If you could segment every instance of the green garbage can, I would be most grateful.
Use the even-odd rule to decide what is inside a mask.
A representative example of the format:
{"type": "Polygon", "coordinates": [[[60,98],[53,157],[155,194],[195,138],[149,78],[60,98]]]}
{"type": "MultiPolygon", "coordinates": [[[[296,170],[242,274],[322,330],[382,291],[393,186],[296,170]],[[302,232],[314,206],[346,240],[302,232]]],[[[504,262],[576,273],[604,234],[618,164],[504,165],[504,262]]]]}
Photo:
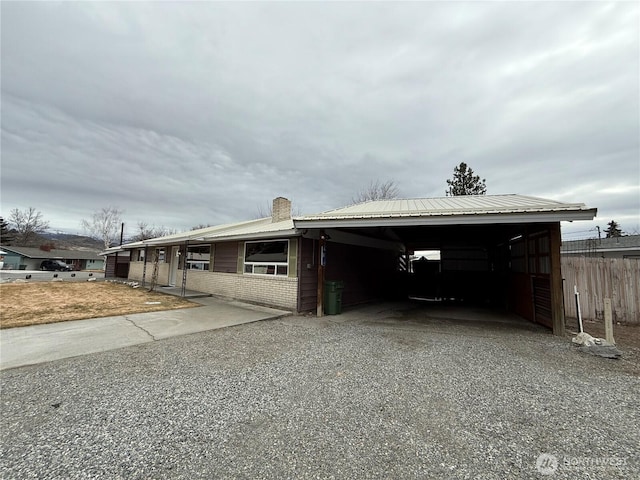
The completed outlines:
{"type": "Polygon", "coordinates": [[[340,314],[342,309],[342,292],[344,288],[344,282],[340,281],[325,281],[324,288],[324,313],[328,315],[333,315],[340,314]]]}

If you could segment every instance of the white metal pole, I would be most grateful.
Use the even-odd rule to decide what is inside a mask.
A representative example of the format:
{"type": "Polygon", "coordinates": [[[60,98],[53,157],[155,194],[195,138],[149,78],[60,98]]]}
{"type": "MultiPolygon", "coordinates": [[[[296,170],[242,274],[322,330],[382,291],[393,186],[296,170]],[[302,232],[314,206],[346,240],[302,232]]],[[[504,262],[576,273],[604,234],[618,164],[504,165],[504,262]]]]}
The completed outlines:
{"type": "Polygon", "coordinates": [[[580,333],[583,333],[583,324],[581,314],[580,304],[579,297],[579,293],[577,289],[577,285],[574,285],[574,292],[576,304],[578,320],[579,324],[579,329],[580,333]]]}

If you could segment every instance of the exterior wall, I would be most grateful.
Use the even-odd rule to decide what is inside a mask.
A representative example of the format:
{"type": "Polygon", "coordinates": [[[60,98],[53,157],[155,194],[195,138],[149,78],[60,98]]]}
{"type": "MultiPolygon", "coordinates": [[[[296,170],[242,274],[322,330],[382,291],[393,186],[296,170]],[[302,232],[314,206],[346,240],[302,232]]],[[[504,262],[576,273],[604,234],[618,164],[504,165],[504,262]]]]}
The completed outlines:
{"type": "MultiPolygon", "coordinates": [[[[128,278],[132,280],[142,281],[143,274],[144,262],[131,262],[129,265],[129,273],[128,278]]],[[[157,285],[164,285],[168,284],[169,276],[169,263],[159,263],[158,276],[157,285]]],[[[152,278],[153,270],[153,263],[148,261],[146,269],[146,275],[145,282],[150,283],[152,278]]]]}
{"type": "Polygon", "coordinates": [[[4,264],[3,269],[7,269],[16,270],[20,269],[20,264],[23,264],[21,256],[10,252],[8,252],[4,257],[4,264]]]}
{"type": "Polygon", "coordinates": [[[86,260],[86,264],[84,267],[85,269],[96,270],[103,270],[104,268],[104,261],[100,259],[95,259],[97,260],[86,260]]]}
{"type": "MultiPolygon", "coordinates": [[[[116,259],[115,255],[111,255],[107,257],[105,267],[104,265],[105,274],[105,278],[129,278],[129,256],[120,254],[117,259],[117,268],[116,265],[116,259]]],[[[87,267],[87,269],[91,269],[91,267],[87,267]]]]}
{"type": "Polygon", "coordinates": [[[327,265],[325,271],[325,280],[335,280],[344,282],[344,288],[342,296],[342,306],[348,306],[393,297],[394,285],[396,278],[398,262],[396,252],[366,247],[327,242],[327,265]]]}
{"type": "MultiPolygon", "coordinates": [[[[244,242],[223,242],[215,244],[213,248],[213,271],[187,270],[187,289],[234,299],[282,308],[294,311],[298,310],[297,249],[298,239],[293,237],[290,241],[290,257],[289,276],[271,276],[243,274],[243,262],[244,242]]],[[[142,281],[144,262],[140,261],[130,262],[129,278],[133,280],[142,281]]],[[[158,285],[165,285],[169,282],[170,262],[159,263],[158,280],[158,285]]],[[[153,272],[153,263],[150,258],[147,263],[145,283],[150,283],[153,272]]],[[[176,286],[181,287],[183,279],[183,270],[180,264],[175,277],[176,286]]],[[[166,246],[165,251],[170,253],[167,259],[171,257],[172,248],[166,246]]]]}
{"type": "Polygon", "coordinates": [[[238,269],[238,255],[239,249],[238,242],[223,242],[215,244],[215,250],[213,260],[213,271],[220,273],[237,273],[238,269]]]}
{"type": "MultiPolygon", "coordinates": [[[[187,273],[187,289],[203,292],[244,301],[283,308],[288,310],[297,311],[298,278],[272,276],[250,275],[230,273],[204,272],[190,269],[187,273]]],[[[176,279],[177,286],[182,286],[182,269],[176,279]]]]}
{"type": "Polygon", "coordinates": [[[317,289],[318,265],[314,248],[318,246],[312,239],[302,238],[300,242],[299,263],[299,275],[298,310],[302,312],[315,311],[317,306],[317,289]]]}
{"type": "MultiPolygon", "coordinates": [[[[128,278],[132,280],[142,281],[143,271],[143,262],[137,261],[135,262],[130,262],[129,270],[129,274],[128,278]]],[[[149,263],[147,266],[147,274],[149,274],[149,263]]]]}
{"type": "Polygon", "coordinates": [[[553,329],[555,335],[564,335],[564,312],[562,302],[562,277],[560,271],[560,228],[559,223],[524,226],[524,231],[520,239],[511,244],[509,295],[508,305],[511,310],[525,318],[553,329]]]}
{"type": "Polygon", "coordinates": [[[26,270],[38,270],[40,269],[40,265],[44,259],[34,259],[23,257],[22,258],[20,264],[21,265],[26,265],[26,270]]]}

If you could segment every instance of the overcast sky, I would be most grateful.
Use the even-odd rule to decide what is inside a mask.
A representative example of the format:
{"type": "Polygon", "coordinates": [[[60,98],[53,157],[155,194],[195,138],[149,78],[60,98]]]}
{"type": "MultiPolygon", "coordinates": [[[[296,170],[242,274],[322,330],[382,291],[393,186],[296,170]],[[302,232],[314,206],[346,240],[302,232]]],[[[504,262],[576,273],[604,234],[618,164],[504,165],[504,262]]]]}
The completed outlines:
{"type": "Polygon", "coordinates": [[[640,233],[640,23],[638,2],[603,3],[599,2],[249,3],[1,2],[2,215],[31,206],[41,210],[53,230],[80,231],[80,220],[108,204],[124,209],[128,233],[140,221],[186,231],[196,224],[216,224],[251,219],[276,196],[288,197],[300,213],[313,213],[350,204],[353,194],[374,179],[395,180],[403,197],[443,197],[454,167],[464,160],[486,181],[488,194],[520,193],[598,207],[598,221],[562,225],[566,238],[592,235],[594,227],[615,219],[627,233],[640,233]]]}

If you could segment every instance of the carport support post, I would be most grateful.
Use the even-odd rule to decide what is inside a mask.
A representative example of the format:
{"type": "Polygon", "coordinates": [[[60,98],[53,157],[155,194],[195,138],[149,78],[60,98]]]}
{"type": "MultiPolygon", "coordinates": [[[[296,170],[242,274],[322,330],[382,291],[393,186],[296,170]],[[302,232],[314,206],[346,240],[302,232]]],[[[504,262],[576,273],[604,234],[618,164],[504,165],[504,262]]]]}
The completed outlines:
{"type": "MultiPolygon", "coordinates": [[[[186,240],[184,246],[184,253],[182,261],[183,261],[183,274],[181,290],[181,296],[184,297],[186,296],[187,271],[188,263],[188,240],[186,240]]],[[[179,268],[179,264],[178,262],[178,266],[179,268]]]]}
{"type": "Polygon", "coordinates": [[[147,264],[147,260],[148,246],[145,245],[144,252],[143,270],[142,281],[142,287],[145,287],[146,274],[147,264]]]}
{"type": "Polygon", "coordinates": [[[565,336],[565,325],[562,288],[562,279],[560,249],[561,243],[560,222],[551,223],[549,230],[550,244],[550,253],[551,273],[550,277],[551,297],[551,307],[553,334],[560,336],[565,336]]]}
{"type": "Polygon", "coordinates": [[[324,286],[325,266],[326,258],[324,254],[326,246],[326,238],[324,230],[321,230],[319,235],[318,250],[317,288],[317,317],[323,317],[324,286]]]}

